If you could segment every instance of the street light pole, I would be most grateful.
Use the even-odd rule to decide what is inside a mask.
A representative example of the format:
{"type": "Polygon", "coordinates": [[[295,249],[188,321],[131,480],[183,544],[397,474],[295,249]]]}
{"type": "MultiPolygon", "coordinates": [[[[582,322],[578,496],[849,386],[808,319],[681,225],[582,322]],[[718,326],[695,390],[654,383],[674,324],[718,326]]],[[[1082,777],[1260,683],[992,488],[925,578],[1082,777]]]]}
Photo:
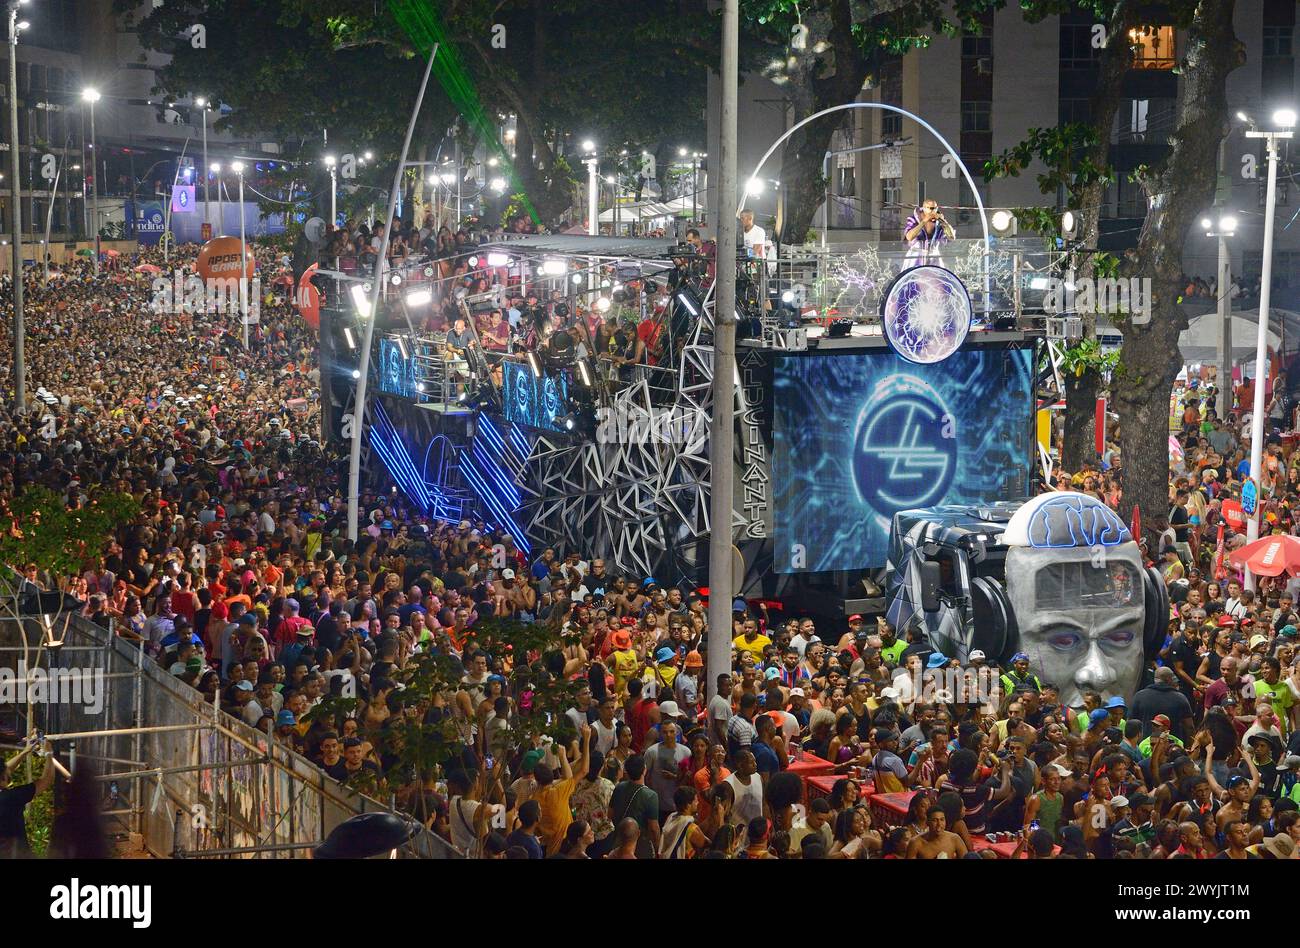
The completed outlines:
{"type": "Polygon", "coordinates": [[[12,263],[11,276],[14,309],[13,330],[13,372],[15,392],[14,405],[16,411],[23,412],[26,406],[25,389],[25,334],[21,236],[21,212],[16,68],[16,56],[18,37],[21,28],[17,19],[20,0],[9,0],[9,62],[8,91],[10,110],[10,171],[12,263]]]}
{"type": "MultiPolygon", "coordinates": [[[[589,235],[598,235],[599,231],[598,214],[599,192],[598,159],[594,154],[590,154],[585,160],[588,168],[588,208],[589,222],[588,231],[589,235]]],[[[584,150],[588,152],[594,151],[594,145],[588,141],[584,146],[584,150]]]]}
{"type": "Polygon", "coordinates": [[[243,331],[243,344],[246,351],[249,346],[248,310],[247,299],[247,250],[245,234],[244,195],[244,166],[242,162],[238,161],[232,163],[232,169],[236,172],[239,182],[239,205],[240,227],[241,260],[240,279],[240,314],[243,331]]]}
{"type": "Polygon", "coordinates": [[[337,188],[336,179],[336,166],[337,162],[335,156],[331,155],[325,155],[323,160],[329,172],[331,182],[330,203],[330,225],[333,230],[337,225],[337,216],[336,193],[337,188]]]}
{"type": "MultiPolygon", "coordinates": [[[[1296,118],[1295,113],[1288,110],[1281,110],[1274,115],[1274,123],[1287,129],[1262,132],[1251,128],[1245,135],[1249,138],[1262,138],[1266,141],[1268,164],[1260,297],[1257,336],[1254,393],[1251,433],[1251,454],[1250,475],[1258,489],[1261,478],[1265,407],[1264,394],[1267,372],[1267,342],[1271,288],[1271,277],[1276,193],[1277,165],[1279,158],[1278,141],[1290,139],[1296,118]]],[[[1258,513],[1247,519],[1247,543],[1257,540],[1259,534],[1258,513]]],[[[1255,591],[1255,576],[1248,569],[1245,574],[1246,588],[1255,591]]]]}
{"type": "Polygon", "coordinates": [[[91,224],[93,232],[93,262],[94,274],[98,276],[100,269],[100,233],[97,198],[99,165],[95,139],[95,104],[101,97],[99,92],[93,88],[83,90],[82,97],[90,106],[91,157],[92,181],[91,224]]]}
{"type": "Polygon", "coordinates": [[[724,0],[722,21],[720,146],[717,236],[716,293],[714,311],[712,401],[709,449],[711,470],[707,673],[710,687],[715,687],[719,675],[731,672],[732,600],[739,577],[732,576],[732,535],[734,463],[735,337],[737,174],[738,0],[724,0]]]}
{"type": "Polygon", "coordinates": [[[209,171],[207,139],[207,102],[206,98],[201,97],[195,100],[195,104],[202,109],[202,143],[203,151],[202,166],[204,170],[204,222],[210,225],[210,214],[209,171]]]}
{"type": "Polygon", "coordinates": [[[1206,236],[1218,238],[1217,311],[1221,321],[1219,370],[1220,376],[1220,418],[1225,418],[1232,405],[1231,388],[1232,344],[1230,274],[1230,257],[1227,239],[1236,235],[1237,218],[1229,214],[1221,214],[1216,225],[1207,217],[1201,222],[1206,231],[1206,236]]]}
{"type": "Polygon", "coordinates": [[[224,230],[224,202],[222,190],[222,180],[220,176],[222,168],[221,164],[214,162],[208,168],[216,178],[216,183],[218,194],[218,218],[215,230],[214,237],[222,235],[224,230]]]}

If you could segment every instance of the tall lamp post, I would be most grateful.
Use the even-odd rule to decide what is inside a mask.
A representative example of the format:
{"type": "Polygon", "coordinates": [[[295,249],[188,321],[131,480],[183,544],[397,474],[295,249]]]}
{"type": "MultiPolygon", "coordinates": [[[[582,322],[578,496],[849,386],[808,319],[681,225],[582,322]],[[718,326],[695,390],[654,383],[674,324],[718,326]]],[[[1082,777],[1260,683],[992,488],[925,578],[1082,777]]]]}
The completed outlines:
{"type": "Polygon", "coordinates": [[[241,260],[240,279],[240,313],[243,335],[243,344],[246,351],[249,346],[248,312],[247,297],[247,250],[245,232],[244,193],[244,164],[240,161],[234,161],[231,166],[233,171],[237,174],[239,182],[239,205],[240,227],[241,260]]]}
{"type": "Polygon", "coordinates": [[[214,162],[209,166],[209,170],[216,179],[216,183],[218,192],[218,218],[213,236],[221,236],[224,230],[224,202],[222,192],[222,181],[220,177],[222,167],[219,162],[214,162]]]}
{"type": "Polygon", "coordinates": [[[1223,212],[1216,223],[1206,216],[1201,222],[1207,237],[1218,239],[1217,308],[1221,322],[1219,380],[1220,398],[1220,418],[1226,418],[1232,403],[1231,375],[1232,365],[1232,343],[1230,275],[1230,256],[1227,240],[1234,236],[1238,222],[1235,216],[1223,212]]]}
{"type": "MultiPolygon", "coordinates": [[[[1265,404],[1264,393],[1267,371],[1267,342],[1271,288],[1271,272],[1276,196],[1277,165],[1279,157],[1278,141],[1292,139],[1297,114],[1288,108],[1274,112],[1273,120],[1276,130],[1260,131],[1251,126],[1246,133],[1246,138],[1261,138],[1266,141],[1268,165],[1259,312],[1257,334],[1254,398],[1252,414],[1250,475],[1258,488],[1261,478],[1265,404]]],[[[1247,541],[1254,541],[1259,535],[1258,515],[1251,515],[1247,522],[1247,541]]],[[[1245,575],[1247,589],[1255,591],[1255,577],[1248,569],[1245,575]]]]}
{"type": "Polygon", "coordinates": [[[598,218],[598,198],[599,192],[598,159],[595,153],[595,144],[591,140],[587,140],[582,143],[583,152],[586,156],[584,160],[588,170],[588,195],[589,235],[598,235],[599,231],[598,218]]]}
{"type": "Polygon", "coordinates": [[[93,264],[95,276],[99,274],[100,266],[100,231],[97,200],[99,163],[95,143],[95,104],[101,97],[100,93],[91,86],[82,91],[82,99],[90,105],[90,142],[92,176],[91,207],[93,238],[93,264]]]}
{"type": "Polygon", "coordinates": [[[202,166],[204,170],[204,222],[210,224],[210,203],[209,185],[207,135],[207,116],[208,100],[203,97],[197,97],[194,104],[202,110],[202,141],[203,153],[202,166]]]}
{"type": "Polygon", "coordinates": [[[22,273],[20,176],[19,163],[16,66],[16,54],[19,32],[28,26],[27,21],[18,21],[18,7],[27,0],[9,0],[8,8],[9,14],[8,27],[9,55],[8,93],[10,108],[10,148],[12,251],[11,281],[13,289],[13,373],[15,388],[15,409],[20,412],[25,411],[25,354],[24,291],[22,273]]]}
{"type": "Polygon", "coordinates": [[[331,228],[337,227],[337,208],[336,204],[337,184],[337,172],[336,168],[337,162],[335,156],[331,154],[324,156],[323,161],[329,172],[331,184],[330,199],[330,222],[331,228]]]}

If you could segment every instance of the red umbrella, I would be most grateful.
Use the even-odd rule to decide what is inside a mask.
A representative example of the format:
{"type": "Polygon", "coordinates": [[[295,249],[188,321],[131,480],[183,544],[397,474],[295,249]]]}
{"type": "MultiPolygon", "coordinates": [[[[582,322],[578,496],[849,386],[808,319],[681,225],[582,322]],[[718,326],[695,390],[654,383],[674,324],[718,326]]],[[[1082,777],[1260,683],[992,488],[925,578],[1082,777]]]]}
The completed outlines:
{"type": "Polygon", "coordinates": [[[1259,576],[1276,576],[1285,573],[1293,575],[1300,574],[1300,538],[1289,535],[1267,536],[1230,553],[1229,561],[1233,567],[1240,569],[1244,568],[1259,576]]]}
{"type": "Polygon", "coordinates": [[[134,268],[136,272],[153,273],[161,273],[161,268],[156,265],[145,263],[147,264],[142,264],[134,268]]]}

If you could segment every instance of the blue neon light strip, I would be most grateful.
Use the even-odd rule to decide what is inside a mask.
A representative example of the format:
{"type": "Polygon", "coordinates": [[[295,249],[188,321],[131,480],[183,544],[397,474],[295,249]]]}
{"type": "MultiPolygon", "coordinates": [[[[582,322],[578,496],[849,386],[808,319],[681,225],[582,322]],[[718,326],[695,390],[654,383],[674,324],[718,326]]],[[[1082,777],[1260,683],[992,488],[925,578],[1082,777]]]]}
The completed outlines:
{"type": "Polygon", "coordinates": [[[517,509],[520,503],[520,498],[517,486],[503,475],[500,468],[476,440],[472,446],[473,455],[480,463],[488,476],[485,480],[495,485],[499,490],[498,496],[512,509],[517,509]]]}

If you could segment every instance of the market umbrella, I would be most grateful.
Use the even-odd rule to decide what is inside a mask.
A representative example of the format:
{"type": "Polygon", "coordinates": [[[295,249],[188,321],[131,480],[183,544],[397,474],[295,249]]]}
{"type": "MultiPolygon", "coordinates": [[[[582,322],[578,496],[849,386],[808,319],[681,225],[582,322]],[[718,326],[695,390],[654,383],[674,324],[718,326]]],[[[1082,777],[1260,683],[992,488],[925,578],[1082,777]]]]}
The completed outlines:
{"type": "Polygon", "coordinates": [[[160,273],[161,269],[159,266],[146,263],[147,264],[142,264],[134,268],[135,272],[152,273],[160,273]]]}
{"type": "Polygon", "coordinates": [[[1230,553],[1229,561],[1234,568],[1247,569],[1252,573],[1261,576],[1276,576],[1286,573],[1293,575],[1300,574],[1300,538],[1289,535],[1267,536],[1230,553]]]}
{"type": "Polygon", "coordinates": [[[120,256],[120,251],[109,249],[104,251],[104,255],[111,258],[115,258],[120,256]]]}
{"type": "Polygon", "coordinates": [[[93,256],[93,251],[88,248],[83,248],[76,251],[75,254],[78,256],[93,256]]]}

